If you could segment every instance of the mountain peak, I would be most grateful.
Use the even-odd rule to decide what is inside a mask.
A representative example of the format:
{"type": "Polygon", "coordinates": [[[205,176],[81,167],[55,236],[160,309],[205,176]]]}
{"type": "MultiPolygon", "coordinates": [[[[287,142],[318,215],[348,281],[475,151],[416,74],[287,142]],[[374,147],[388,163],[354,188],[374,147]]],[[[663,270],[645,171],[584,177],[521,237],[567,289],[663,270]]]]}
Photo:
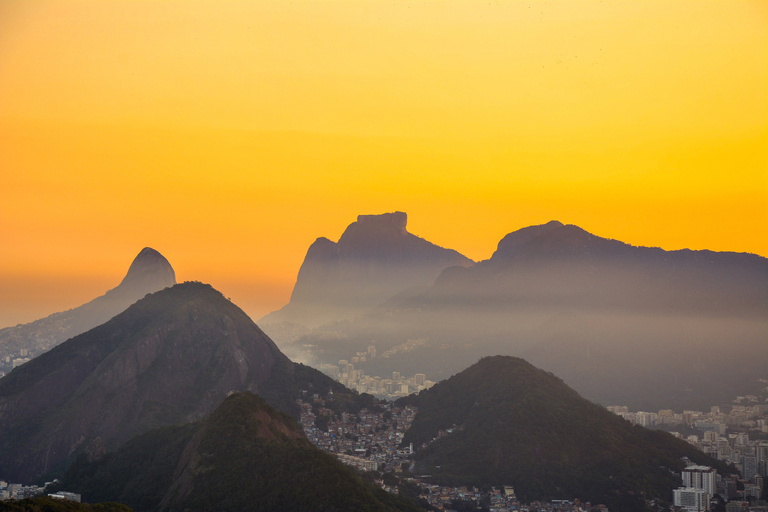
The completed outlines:
{"type": "Polygon", "coordinates": [[[156,250],[149,247],[144,247],[132,262],[126,275],[119,286],[142,287],[152,287],[152,291],[176,284],[175,272],[166,258],[156,250]]]}
{"type": "Polygon", "coordinates": [[[339,248],[342,253],[350,251],[350,256],[355,255],[359,256],[358,251],[363,251],[365,257],[376,257],[381,255],[381,251],[391,251],[393,247],[403,243],[407,239],[411,237],[417,238],[406,231],[407,219],[407,213],[397,211],[395,212],[373,215],[359,215],[356,222],[349,225],[339,240],[339,248]]]}
{"type": "Polygon", "coordinates": [[[556,376],[532,365],[523,359],[506,356],[485,357],[465,370],[416,395],[401,399],[400,404],[411,402],[418,406],[418,411],[409,430],[404,434],[403,443],[426,444],[416,452],[416,470],[435,475],[433,483],[452,482],[487,487],[513,483],[517,494],[523,501],[569,497],[605,504],[612,510],[644,510],[642,501],[636,506],[633,497],[643,493],[655,496],[668,495],[679,482],[671,472],[683,469],[681,457],[686,456],[700,464],[725,466],[683,441],[672,438],[669,434],[635,427],[602,407],[583,398],[556,376]],[[437,439],[441,431],[450,433],[437,439]]]}
{"type": "Polygon", "coordinates": [[[157,251],[146,246],[134,259],[120,284],[93,300],[70,310],[54,314],[27,324],[0,330],[0,346],[4,349],[6,354],[22,349],[27,349],[36,355],[47,350],[72,337],[82,333],[105,322],[144,296],[176,284],[175,272],[167,259],[157,251]]]}
{"type": "Polygon", "coordinates": [[[590,233],[575,225],[562,223],[554,220],[545,224],[526,227],[507,234],[499,243],[496,251],[492,256],[491,261],[496,261],[519,257],[538,257],[545,256],[589,254],[599,247],[603,250],[608,252],[627,249],[627,244],[599,237],[590,233]]]}
{"type": "Polygon", "coordinates": [[[372,226],[393,226],[405,230],[407,223],[407,213],[399,211],[375,215],[358,215],[357,219],[357,223],[372,226]]]}

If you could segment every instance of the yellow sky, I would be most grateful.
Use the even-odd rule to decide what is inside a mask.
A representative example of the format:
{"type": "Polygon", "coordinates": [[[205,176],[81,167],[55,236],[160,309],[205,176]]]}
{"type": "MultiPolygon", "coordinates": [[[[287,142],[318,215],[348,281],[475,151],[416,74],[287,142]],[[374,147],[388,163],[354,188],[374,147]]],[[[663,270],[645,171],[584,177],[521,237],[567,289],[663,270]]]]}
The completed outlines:
{"type": "Polygon", "coordinates": [[[475,259],[487,259],[504,233],[554,219],[636,245],[768,253],[768,3],[728,1],[385,1],[45,1],[5,0],[0,3],[0,328],[79,305],[117,284],[142,246],[152,246],[170,259],[179,279],[210,282],[256,318],[285,304],[307,247],[319,235],[336,240],[358,213],[409,212],[409,231],[475,259]]]}

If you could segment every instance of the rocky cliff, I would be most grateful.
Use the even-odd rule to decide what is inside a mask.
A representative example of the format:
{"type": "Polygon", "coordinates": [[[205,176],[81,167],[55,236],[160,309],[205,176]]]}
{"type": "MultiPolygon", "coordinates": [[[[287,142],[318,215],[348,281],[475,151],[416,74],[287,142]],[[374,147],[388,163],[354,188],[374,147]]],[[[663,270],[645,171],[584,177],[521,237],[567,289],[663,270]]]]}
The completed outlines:
{"type": "Polygon", "coordinates": [[[310,247],[300,269],[289,304],[259,321],[269,331],[269,324],[288,322],[310,327],[354,316],[382,303],[391,297],[410,288],[431,285],[442,270],[454,265],[469,266],[474,262],[455,251],[440,247],[412,234],[407,231],[407,215],[403,211],[378,215],[359,215],[357,221],[348,226],[337,243],[325,238],[318,238],[310,247]]]}

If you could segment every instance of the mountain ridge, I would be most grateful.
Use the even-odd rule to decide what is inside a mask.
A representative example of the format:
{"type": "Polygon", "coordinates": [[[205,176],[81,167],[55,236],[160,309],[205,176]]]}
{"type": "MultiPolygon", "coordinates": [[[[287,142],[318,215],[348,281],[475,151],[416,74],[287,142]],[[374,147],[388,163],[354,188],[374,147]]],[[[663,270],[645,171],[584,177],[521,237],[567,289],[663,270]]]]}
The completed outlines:
{"type": "Polygon", "coordinates": [[[616,240],[599,237],[575,226],[556,221],[528,227],[504,235],[492,257],[469,267],[452,266],[443,270],[432,286],[399,295],[361,316],[300,333],[295,346],[304,347],[307,359],[319,364],[334,364],[371,345],[387,357],[364,362],[359,367],[371,375],[426,373],[430,380],[439,381],[475,361],[478,354],[494,353],[522,357],[560,376],[586,397],[606,405],[621,404],[642,410],[701,408],[752,392],[768,364],[765,342],[768,324],[768,259],[751,254],[635,247],[616,240]],[[725,339],[729,350],[752,355],[746,363],[722,358],[725,339]],[[723,382],[700,378],[702,374],[718,372],[723,382]],[[688,362],[692,353],[697,359],[695,371],[688,362]],[[407,347],[408,351],[387,352],[396,347],[407,347]],[[419,346],[410,346],[408,340],[421,340],[419,346]]]}

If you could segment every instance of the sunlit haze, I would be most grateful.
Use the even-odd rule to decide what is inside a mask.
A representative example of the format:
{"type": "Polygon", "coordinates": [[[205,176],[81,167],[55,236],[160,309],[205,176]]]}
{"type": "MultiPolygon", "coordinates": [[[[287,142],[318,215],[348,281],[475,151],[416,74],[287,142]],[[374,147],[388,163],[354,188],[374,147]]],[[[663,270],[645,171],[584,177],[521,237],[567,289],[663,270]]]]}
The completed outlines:
{"type": "Polygon", "coordinates": [[[209,282],[256,319],[286,304],[308,246],[320,235],[335,241],[358,214],[407,211],[409,232],[477,260],[488,259],[505,233],[556,219],[600,236],[638,245],[768,254],[768,4],[763,1],[425,1],[421,2],[345,1],[44,1],[6,0],[0,3],[0,327],[26,322],[82,304],[117,285],[142,247],[154,247],[172,263],[178,279],[209,282]]]}

